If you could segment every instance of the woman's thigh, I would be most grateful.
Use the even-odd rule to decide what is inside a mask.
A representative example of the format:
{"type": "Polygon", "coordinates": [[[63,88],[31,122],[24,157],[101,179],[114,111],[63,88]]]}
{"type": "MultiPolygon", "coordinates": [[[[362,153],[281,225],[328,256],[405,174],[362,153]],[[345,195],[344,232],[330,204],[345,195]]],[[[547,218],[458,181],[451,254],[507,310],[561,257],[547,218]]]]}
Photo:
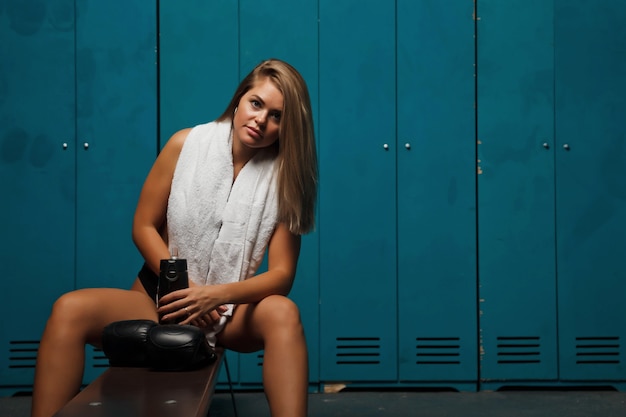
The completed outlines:
{"type": "Polygon", "coordinates": [[[157,321],[158,317],[154,303],[146,293],[135,289],[129,290],[106,288],[96,288],[92,289],[82,289],[70,292],[60,297],[55,304],[51,319],[63,321],[76,326],[76,330],[82,330],[87,342],[96,345],[100,345],[102,329],[107,325],[116,321],[135,319],[147,319],[157,321]]]}

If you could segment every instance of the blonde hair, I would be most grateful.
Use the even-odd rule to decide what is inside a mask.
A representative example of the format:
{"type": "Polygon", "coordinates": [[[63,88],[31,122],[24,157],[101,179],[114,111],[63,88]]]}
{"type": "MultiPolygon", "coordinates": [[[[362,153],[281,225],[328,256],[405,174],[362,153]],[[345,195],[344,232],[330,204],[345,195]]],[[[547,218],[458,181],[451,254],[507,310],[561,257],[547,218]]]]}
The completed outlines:
{"type": "Polygon", "coordinates": [[[241,82],[224,112],[217,120],[221,121],[232,120],[233,114],[243,96],[260,80],[269,79],[283,95],[283,109],[280,122],[278,145],[278,185],[279,221],[285,223],[293,234],[305,234],[313,230],[315,221],[315,207],[317,195],[318,172],[313,119],[309,94],[305,81],[295,68],[283,61],[275,59],[269,59],[258,64],[241,82]]]}

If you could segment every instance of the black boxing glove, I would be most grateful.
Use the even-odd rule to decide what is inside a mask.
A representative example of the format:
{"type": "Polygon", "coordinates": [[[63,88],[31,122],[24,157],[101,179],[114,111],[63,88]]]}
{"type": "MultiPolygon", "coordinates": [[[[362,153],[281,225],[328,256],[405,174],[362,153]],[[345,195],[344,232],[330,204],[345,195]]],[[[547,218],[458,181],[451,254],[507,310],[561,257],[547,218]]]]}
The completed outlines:
{"type": "Polygon", "coordinates": [[[215,351],[209,344],[203,331],[197,327],[189,325],[168,324],[151,327],[148,331],[146,348],[148,361],[152,369],[162,371],[181,371],[201,368],[210,364],[215,361],[216,357],[215,351]]]}
{"type": "Polygon", "coordinates": [[[145,367],[150,366],[149,359],[147,355],[148,332],[158,324],[151,320],[127,320],[114,322],[106,326],[103,331],[102,338],[102,349],[109,360],[110,366],[133,367],[145,367]]]}

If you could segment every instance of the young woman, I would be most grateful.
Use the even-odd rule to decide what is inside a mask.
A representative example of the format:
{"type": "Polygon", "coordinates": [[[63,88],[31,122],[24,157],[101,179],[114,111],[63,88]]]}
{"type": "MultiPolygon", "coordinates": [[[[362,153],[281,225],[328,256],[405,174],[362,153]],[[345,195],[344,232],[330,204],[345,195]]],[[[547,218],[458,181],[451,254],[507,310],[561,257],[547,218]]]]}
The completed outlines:
{"type": "Polygon", "coordinates": [[[290,64],[274,59],[262,62],[241,82],[224,113],[216,121],[176,132],[160,153],[145,181],[134,216],[133,240],[146,261],[130,290],[101,288],[77,290],[63,295],[54,305],[41,340],[37,362],[32,403],[32,417],[49,417],[65,405],[79,390],[83,373],[85,344],[100,345],[102,329],[111,322],[131,319],[170,320],[203,328],[210,342],[240,352],[264,351],[263,382],[272,416],[306,416],[307,410],[308,366],[306,343],[298,308],[286,297],[292,287],[300,248],[300,236],[313,228],[317,180],[317,165],[312,115],[308,90],[301,75],[290,64]],[[155,297],[160,260],[169,258],[172,252],[188,261],[190,287],[164,296],[157,311],[155,297]],[[256,271],[266,251],[268,255],[268,271],[256,275],[256,271]]]}

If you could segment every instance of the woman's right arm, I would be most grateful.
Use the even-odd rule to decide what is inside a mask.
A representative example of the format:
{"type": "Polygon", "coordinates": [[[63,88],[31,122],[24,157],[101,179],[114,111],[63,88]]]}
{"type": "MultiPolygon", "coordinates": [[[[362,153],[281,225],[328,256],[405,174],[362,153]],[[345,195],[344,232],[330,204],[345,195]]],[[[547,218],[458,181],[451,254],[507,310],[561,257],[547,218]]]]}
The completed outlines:
{"type": "Polygon", "coordinates": [[[144,183],[134,215],[132,231],[132,237],[134,242],[150,269],[158,275],[161,259],[168,259],[170,255],[167,244],[163,236],[167,233],[165,227],[168,200],[174,171],[184,142],[191,129],[183,129],[172,136],[160,153],[152,167],[144,183]]]}

